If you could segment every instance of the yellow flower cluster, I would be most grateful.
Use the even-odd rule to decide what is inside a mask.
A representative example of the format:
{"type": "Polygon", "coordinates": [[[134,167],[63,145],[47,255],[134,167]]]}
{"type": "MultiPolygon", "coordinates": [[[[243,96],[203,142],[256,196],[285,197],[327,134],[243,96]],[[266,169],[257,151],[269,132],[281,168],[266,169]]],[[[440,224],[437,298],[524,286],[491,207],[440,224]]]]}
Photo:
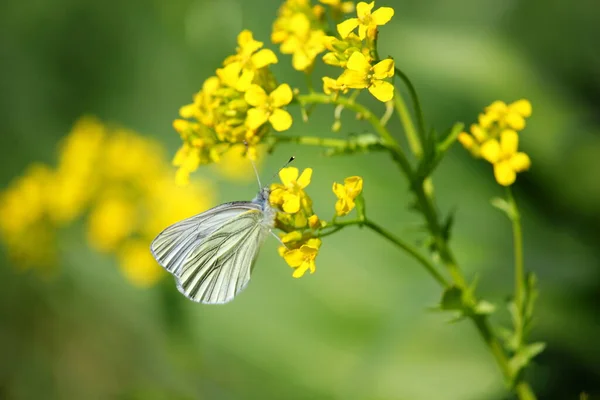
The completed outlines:
{"type": "Polygon", "coordinates": [[[525,119],[531,115],[532,107],[528,100],[522,99],[507,105],[501,101],[495,101],[489,106],[485,108],[485,112],[479,115],[478,124],[471,124],[470,133],[463,132],[459,134],[458,139],[465,148],[475,157],[484,159],[493,165],[495,179],[500,185],[509,186],[515,182],[517,173],[529,169],[531,162],[529,157],[526,153],[518,151],[519,137],[518,132],[525,128],[525,119]]]}
{"type": "Polygon", "coordinates": [[[288,130],[292,123],[292,117],[284,108],[292,101],[293,95],[290,85],[284,84],[278,85],[268,66],[278,62],[276,55],[270,49],[263,49],[263,43],[254,39],[252,32],[245,30],[238,35],[238,45],[236,54],[226,58],[222,67],[216,70],[216,76],[209,77],[204,83],[201,90],[195,95],[193,103],[182,107],[179,112],[182,119],[176,119],[172,125],[181,137],[183,144],[174,157],[173,164],[179,168],[176,178],[179,185],[184,185],[188,182],[189,174],[197,169],[199,165],[218,162],[224,154],[233,149],[237,155],[242,149],[244,156],[256,159],[256,146],[268,131],[267,121],[276,131],[288,130]]]}
{"type": "Polygon", "coordinates": [[[123,128],[109,128],[93,118],[83,118],[77,122],[60,147],[57,167],[32,165],[23,176],[15,180],[0,196],[0,233],[9,253],[18,266],[48,267],[57,263],[57,245],[55,239],[58,229],[67,226],[86,214],[87,239],[94,249],[116,255],[123,274],[136,286],[149,286],[156,282],[163,274],[148,250],[148,242],[166,226],[205,209],[211,204],[211,188],[204,185],[202,191],[192,188],[180,188],[173,183],[169,166],[159,145],[153,141],[123,128]]]}
{"type": "Polygon", "coordinates": [[[386,80],[394,76],[395,68],[393,59],[376,60],[375,42],[378,32],[378,27],[387,24],[395,13],[391,7],[381,7],[373,12],[374,2],[369,3],[361,2],[357,6],[357,18],[351,18],[337,25],[337,30],[341,38],[329,36],[325,40],[325,47],[330,51],[323,56],[323,61],[327,64],[344,68],[344,72],[336,79],[328,77],[323,77],[323,90],[327,94],[340,92],[344,93],[351,89],[367,89],[374,97],[383,102],[391,101],[394,94],[394,86],[386,80]],[[358,27],[358,34],[352,32],[358,27]]]}
{"type": "Polygon", "coordinates": [[[313,212],[311,199],[304,190],[310,183],[313,169],[307,168],[300,175],[298,168],[288,167],[281,170],[279,174],[281,183],[275,183],[271,185],[271,194],[269,200],[272,206],[279,210],[276,219],[276,227],[286,232],[281,239],[285,246],[280,246],[279,253],[291,267],[295,268],[293,276],[297,278],[303,276],[306,271],[315,272],[315,260],[322,241],[315,237],[315,232],[323,226],[317,215],[313,212]]]}
{"type": "Polygon", "coordinates": [[[343,185],[336,182],[333,185],[333,191],[338,199],[335,205],[336,215],[339,216],[344,216],[346,215],[355,208],[355,199],[361,194],[363,185],[363,179],[358,176],[353,176],[345,179],[343,185]]]}
{"type": "MultiPolygon", "coordinates": [[[[313,274],[316,268],[315,261],[322,243],[320,236],[321,229],[330,225],[319,218],[312,209],[312,200],[304,190],[310,183],[312,175],[312,169],[308,168],[301,173],[295,167],[289,167],[281,170],[279,174],[281,183],[275,183],[271,185],[270,204],[278,210],[276,218],[276,227],[286,233],[280,238],[283,245],[279,249],[279,253],[290,267],[294,268],[293,277],[298,278],[303,276],[308,271],[313,274]]],[[[338,199],[335,208],[337,217],[346,215],[356,207],[355,199],[362,193],[363,179],[357,175],[345,179],[344,184],[334,183],[333,190],[338,199]]]]}
{"type": "MultiPolygon", "coordinates": [[[[293,68],[300,71],[308,71],[313,67],[315,58],[325,50],[324,43],[326,23],[325,18],[325,10],[323,6],[319,5],[312,6],[310,0],[287,0],[280,8],[278,12],[278,16],[273,25],[272,30],[271,39],[274,44],[280,44],[280,50],[282,54],[291,54],[293,68]]],[[[345,7],[341,5],[338,5],[339,1],[323,1],[323,3],[334,3],[331,7],[345,7]]]]}

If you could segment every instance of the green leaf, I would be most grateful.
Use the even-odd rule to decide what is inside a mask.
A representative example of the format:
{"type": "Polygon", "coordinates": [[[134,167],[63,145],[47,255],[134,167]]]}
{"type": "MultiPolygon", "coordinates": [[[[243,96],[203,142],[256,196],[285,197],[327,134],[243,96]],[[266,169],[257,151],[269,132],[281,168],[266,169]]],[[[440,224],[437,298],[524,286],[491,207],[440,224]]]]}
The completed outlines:
{"type": "Polygon", "coordinates": [[[509,367],[512,373],[512,376],[517,376],[530,362],[530,361],[544,350],[546,346],[546,344],[542,342],[535,342],[521,348],[517,351],[509,361],[509,367]]]}
{"type": "Polygon", "coordinates": [[[450,286],[443,292],[442,299],[440,304],[440,308],[444,310],[457,310],[461,311],[464,309],[463,302],[463,290],[455,286],[450,286]]]}

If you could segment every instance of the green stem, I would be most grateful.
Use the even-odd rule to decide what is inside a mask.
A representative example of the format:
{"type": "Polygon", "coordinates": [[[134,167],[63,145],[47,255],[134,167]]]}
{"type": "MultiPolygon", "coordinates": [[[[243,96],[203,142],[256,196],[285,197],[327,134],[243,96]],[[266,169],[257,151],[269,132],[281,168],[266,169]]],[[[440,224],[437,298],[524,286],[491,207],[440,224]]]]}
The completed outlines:
{"type": "Polygon", "coordinates": [[[418,96],[414,86],[406,74],[405,74],[399,69],[395,67],[395,74],[403,81],[407,88],[410,94],[413,104],[417,118],[420,133],[422,138],[425,136],[425,129],[424,117],[418,96]]]}
{"type": "Polygon", "coordinates": [[[348,147],[348,141],[343,139],[330,138],[326,138],[306,136],[287,136],[279,135],[274,138],[277,143],[293,143],[303,145],[323,147],[333,148],[340,149],[344,149],[348,147]]]}
{"type": "Polygon", "coordinates": [[[411,117],[405,102],[400,92],[396,89],[394,96],[394,103],[396,110],[404,128],[409,146],[417,158],[421,158],[423,153],[421,141],[412,121],[411,117]]]}
{"type": "Polygon", "coordinates": [[[394,160],[398,163],[404,174],[408,177],[412,177],[412,168],[403,150],[385,127],[381,123],[375,114],[365,107],[351,99],[342,96],[334,97],[318,93],[313,93],[305,95],[300,95],[296,96],[296,100],[302,104],[333,104],[342,105],[346,108],[358,113],[372,125],[374,129],[382,138],[389,149],[394,160]]]}
{"type": "Polygon", "coordinates": [[[523,306],[525,286],[525,281],[523,261],[522,229],[521,226],[520,215],[517,204],[515,200],[510,187],[507,187],[507,200],[511,208],[510,217],[512,224],[514,252],[514,266],[515,270],[514,274],[515,296],[515,302],[520,314],[523,310],[523,306]]]}
{"type": "Polygon", "coordinates": [[[324,237],[334,233],[348,226],[356,225],[367,227],[377,233],[403,250],[420,263],[435,280],[443,287],[448,287],[450,284],[439,272],[434,265],[428,258],[421,254],[417,248],[409,243],[404,241],[374,222],[366,218],[359,218],[355,219],[338,221],[329,225],[332,229],[329,231],[319,234],[318,237],[324,237]]]}

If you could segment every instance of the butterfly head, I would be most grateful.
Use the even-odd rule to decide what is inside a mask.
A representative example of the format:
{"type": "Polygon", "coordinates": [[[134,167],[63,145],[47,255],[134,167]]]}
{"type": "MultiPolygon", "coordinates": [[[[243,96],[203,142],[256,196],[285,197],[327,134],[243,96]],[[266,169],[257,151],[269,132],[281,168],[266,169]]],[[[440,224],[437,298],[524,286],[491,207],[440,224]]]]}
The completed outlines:
{"type": "Polygon", "coordinates": [[[269,205],[269,200],[271,189],[267,186],[263,187],[262,187],[253,201],[254,202],[259,204],[263,206],[263,208],[267,205],[269,205]]]}

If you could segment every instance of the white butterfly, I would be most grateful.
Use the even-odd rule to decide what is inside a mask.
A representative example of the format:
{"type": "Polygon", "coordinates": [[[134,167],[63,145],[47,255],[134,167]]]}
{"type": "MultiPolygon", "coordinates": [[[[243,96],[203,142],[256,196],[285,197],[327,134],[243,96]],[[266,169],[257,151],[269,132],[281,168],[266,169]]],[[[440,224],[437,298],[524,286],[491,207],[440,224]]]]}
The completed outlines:
{"type": "Polygon", "coordinates": [[[269,203],[270,188],[262,187],[256,197],[251,201],[241,201],[222,204],[209,210],[176,223],[163,230],[153,241],[150,247],[156,261],[175,277],[178,290],[191,300],[207,304],[222,304],[230,301],[248,285],[252,268],[262,244],[274,226],[276,211],[269,203]]]}

